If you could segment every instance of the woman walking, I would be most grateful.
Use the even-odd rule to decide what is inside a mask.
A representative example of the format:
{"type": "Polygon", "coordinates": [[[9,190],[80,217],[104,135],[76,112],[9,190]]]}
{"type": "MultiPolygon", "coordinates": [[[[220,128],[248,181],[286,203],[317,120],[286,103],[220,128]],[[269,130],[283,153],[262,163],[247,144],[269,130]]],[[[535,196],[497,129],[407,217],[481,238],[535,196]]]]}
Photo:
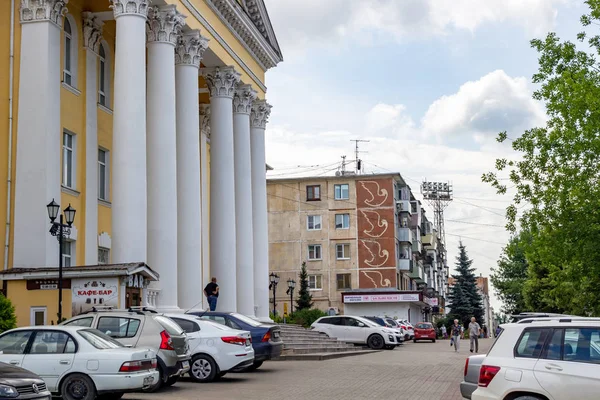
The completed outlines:
{"type": "Polygon", "coordinates": [[[458,352],[460,349],[460,340],[462,333],[462,326],[459,325],[459,323],[458,319],[455,319],[453,324],[451,328],[451,347],[453,344],[455,348],[455,352],[458,352]]]}

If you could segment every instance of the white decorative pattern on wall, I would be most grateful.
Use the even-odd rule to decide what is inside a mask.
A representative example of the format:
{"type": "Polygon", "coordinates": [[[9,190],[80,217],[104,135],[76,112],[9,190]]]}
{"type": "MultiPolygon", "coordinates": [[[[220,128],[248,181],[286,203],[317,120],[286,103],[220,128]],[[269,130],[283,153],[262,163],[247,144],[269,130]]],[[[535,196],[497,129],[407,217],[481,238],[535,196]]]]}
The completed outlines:
{"type": "Polygon", "coordinates": [[[368,192],[371,198],[369,199],[365,199],[365,204],[374,207],[378,207],[384,204],[387,200],[389,195],[387,189],[384,188],[382,189],[377,181],[361,181],[360,183],[363,188],[368,192]]]}
{"type": "Polygon", "coordinates": [[[371,258],[364,260],[365,264],[370,267],[375,268],[380,267],[386,264],[389,258],[389,252],[386,250],[382,250],[380,242],[368,240],[360,239],[360,241],[370,254],[371,258]],[[369,244],[374,245],[372,246],[377,249],[374,252],[369,244]]]}
{"type": "Polygon", "coordinates": [[[375,238],[379,238],[383,236],[387,231],[389,225],[387,220],[383,219],[379,213],[379,212],[372,210],[368,210],[360,209],[360,211],[365,218],[365,222],[369,225],[369,229],[363,230],[363,233],[370,237],[375,238]],[[373,234],[373,231],[377,228],[384,228],[379,234],[373,234]],[[372,224],[376,220],[376,225],[372,224]]]}
{"type": "Polygon", "coordinates": [[[389,287],[391,286],[391,282],[388,278],[384,279],[382,273],[378,271],[361,271],[373,284],[376,287],[389,287]],[[377,275],[374,275],[379,277],[379,284],[377,284],[376,280],[372,277],[373,273],[377,275]]]}

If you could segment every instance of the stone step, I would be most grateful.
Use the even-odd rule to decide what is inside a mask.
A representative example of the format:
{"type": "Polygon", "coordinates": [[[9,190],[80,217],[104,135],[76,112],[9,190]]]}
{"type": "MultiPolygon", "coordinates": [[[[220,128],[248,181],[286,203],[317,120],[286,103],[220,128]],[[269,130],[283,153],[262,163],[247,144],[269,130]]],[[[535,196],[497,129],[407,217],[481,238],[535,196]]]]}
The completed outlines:
{"type": "Polygon", "coordinates": [[[316,345],[310,347],[302,348],[298,348],[284,349],[282,354],[306,354],[323,353],[344,352],[351,351],[355,350],[347,347],[334,347],[320,346],[316,345]]]}
{"type": "Polygon", "coordinates": [[[354,348],[354,346],[342,342],[334,343],[323,343],[319,342],[307,343],[292,343],[294,344],[284,342],[284,349],[301,349],[318,347],[327,348],[354,348]]]}
{"type": "Polygon", "coordinates": [[[328,352],[321,353],[303,354],[283,354],[279,357],[274,360],[278,361],[320,361],[339,358],[352,356],[356,356],[374,353],[381,351],[379,350],[351,350],[353,351],[339,352],[330,353],[328,352]]]}
{"type": "Polygon", "coordinates": [[[334,339],[320,339],[302,338],[288,339],[284,340],[285,345],[286,344],[305,344],[320,343],[327,344],[325,343],[334,344],[338,344],[345,343],[334,339]]]}
{"type": "Polygon", "coordinates": [[[317,336],[297,335],[282,335],[280,340],[287,341],[306,340],[319,341],[324,340],[328,341],[329,340],[333,340],[337,341],[337,338],[330,338],[326,336],[317,336]]]}

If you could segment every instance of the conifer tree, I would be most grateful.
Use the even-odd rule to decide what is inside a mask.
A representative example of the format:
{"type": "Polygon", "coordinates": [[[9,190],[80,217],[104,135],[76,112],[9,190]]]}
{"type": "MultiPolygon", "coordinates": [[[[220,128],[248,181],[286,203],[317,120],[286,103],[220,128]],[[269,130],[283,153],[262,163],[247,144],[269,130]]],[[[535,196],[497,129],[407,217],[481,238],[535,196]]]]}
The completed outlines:
{"type": "Polygon", "coordinates": [[[9,299],[7,299],[4,295],[0,293],[0,333],[14,328],[16,327],[17,319],[16,321],[15,311],[14,307],[9,299]]]}
{"type": "Polygon", "coordinates": [[[450,318],[457,319],[463,324],[467,324],[471,317],[475,317],[480,325],[483,324],[483,318],[484,314],[482,298],[478,291],[475,273],[474,275],[475,268],[472,267],[472,260],[468,257],[465,246],[460,241],[459,246],[459,254],[456,258],[456,268],[457,274],[453,275],[455,282],[449,294],[449,298],[450,318]]]}
{"type": "Polygon", "coordinates": [[[309,309],[313,306],[312,297],[309,290],[308,274],[306,266],[306,262],[303,262],[299,276],[300,280],[300,290],[299,290],[296,308],[296,312],[305,309],[309,309]]]}

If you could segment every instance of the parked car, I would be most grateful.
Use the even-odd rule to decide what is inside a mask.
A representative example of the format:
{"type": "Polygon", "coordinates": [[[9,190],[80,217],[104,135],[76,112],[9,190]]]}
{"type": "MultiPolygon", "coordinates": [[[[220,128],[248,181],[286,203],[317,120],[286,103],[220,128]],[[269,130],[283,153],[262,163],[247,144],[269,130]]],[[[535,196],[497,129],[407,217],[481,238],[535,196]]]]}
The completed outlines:
{"type": "Polygon", "coordinates": [[[396,335],[394,331],[362,317],[350,316],[329,316],[322,317],[317,320],[311,325],[311,329],[325,334],[330,337],[334,337],[341,341],[358,344],[367,345],[373,349],[393,349],[398,343],[396,340],[396,335]]]}
{"type": "Polygon", "coordinates": [[[151,348],[157,353],[158,367],[160,374],[160,379],[156,380],[153,386],[145,389],[146,392],[154,392],[164,385],[169,386],[174,384],[180,376],[187,374],[190,368],[190,361],[191,357],[186,335],[179,325],[166,316],[148,308],[132,308],[128,310],[98,309],[93,308],[91,311],[81,314],[62,323],[65,326],[81,326],[95,328],[117,340],[126,346],[133,347],[151,348]]]}
{"type": "Polygon", "coordinates": [[[401,326],[397,321],[391,318],[385,317],[385,320],[388,325],[394,329],[396,329],[399,331],[403,342],[405,341],[407,336],[408,336],[408,332],[405,327],[401,326]]]}
{"type": "Polygon", "coordinates": [[[186,314],[195,315],[207,320],[210,320],[229,327],[233,329],[248,331],[251,333],[252,342],[252,346],[254,350],[254,363],[245,371],[257,370],[265,361],[274,359],[280,356],[283,349],[283,342],[281,338],[281,330],[278,325],[262,323],[246,316],[237,313],[223,312],[191,311],[186,314]]]}
{"type": "Polygon", "coordinates": [[[516,399],[522,400],[535,398],[558,399],[578,398],[585,399],[596,399],[600,390],[600,318],[561,317],[531,318],[518,323],[502,325],[502,332],[484,359],[480,370],[478,387],[473,393],[471,399],[476,400],[516,399]]]}
{"type": "Polygon", "coordinates": [[[0,399],[33,400],[51,400],[51,394],[42,378],[34,373],[25,369],[12,365],[6,363],[0,362],[0,399]]]}
{"type": "Polygon", "coordinates": [[[486,356],[482,354],[478,354],[468,357],[465,362],[464,373],[464,378],[460,385],[461,394],[463,398],[471,399],[473,392],[477,389],[479,380],[480,368],[482,363],[486,356]]]}
{"type": "Polygon", "coordinates": [[[196,382],[209,382],[223,376],[230,371],[234,372],[243,370],[253,365],[255,352],[252,347],[251,335],[249,331],[238,330],[189,314],[166,314],[186,332],[189,342],[191,357],[189,377],[196,382]]]}
{"type": "Polygon", "coordinates": [[[413,342],[417,343],[416,342],[420,340],[430,340],[435,344],[437,336],[435,328],[431,322],[420,322],[416,324],[414,331],[414,337],[413,342]]]}
{"type": "MultiPolygon", "coordinates": [[[[56,395],[60,395],[66,400],[94,400],[98,394],[101,399],[112,400],[120,399],[124,393],[135,391],[152,386],[159,378],[156,354],[152,349],[143,346],[135,349],[128,348],[98,330],[79,326],[36,326],[10,330],[0,335],[0,361],[32,371],[43,379],[49,391],[56,395]]],[[[23,394],[30,394],[29,388],[23,388],[23,394]]],[[[33,385],[31,389],[35,392],[33,385]]]]}
{"type": "Polygon", "coordinates": [[[397,326],[393,320],[389,320],[385,317],[363,316],[365,318],[381,326],[387,327],[394,332],[395,337],[396,341],[396,345],[401,345],[404,341],[404,333],[401,328],[397,326]]]}
{"type": "Polygon", "coordinates": [[[406,341],[414,339],[414,328],[412,324],[406,320],[396,320],[396,321],[406,333],[405,334],[405,339],[406,341]]]}
{"type": "Polygon", "coordinates": [[[512,315],[510,317],[510,323],[516,323],[523,320],[531,318],[539,318],[562,317],[576,317],[570,315],[553,313],[531,312],[521,312],[523,313],[512,315]]]}

